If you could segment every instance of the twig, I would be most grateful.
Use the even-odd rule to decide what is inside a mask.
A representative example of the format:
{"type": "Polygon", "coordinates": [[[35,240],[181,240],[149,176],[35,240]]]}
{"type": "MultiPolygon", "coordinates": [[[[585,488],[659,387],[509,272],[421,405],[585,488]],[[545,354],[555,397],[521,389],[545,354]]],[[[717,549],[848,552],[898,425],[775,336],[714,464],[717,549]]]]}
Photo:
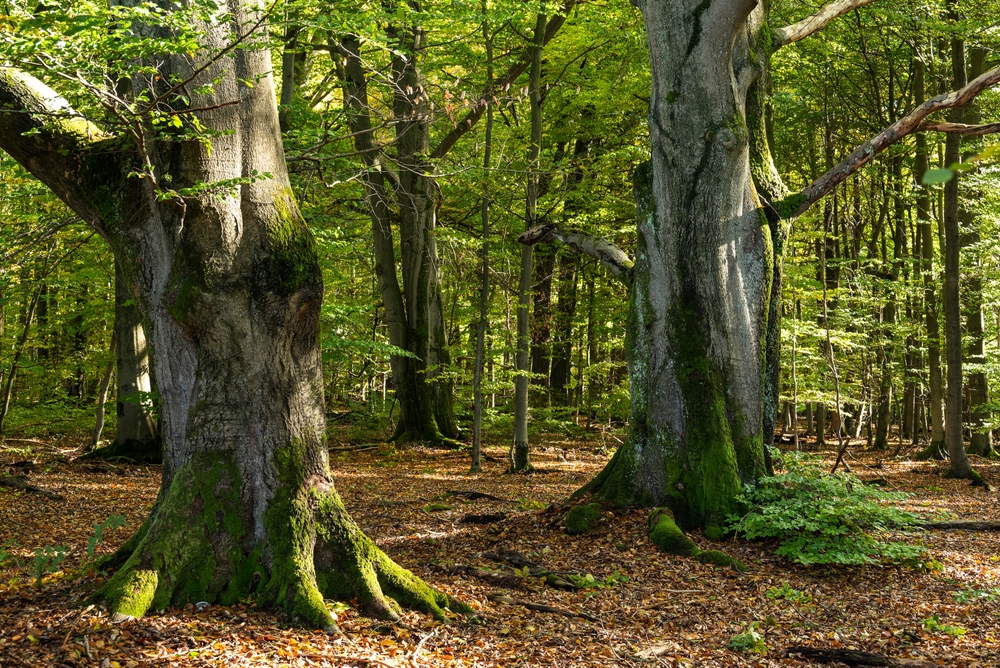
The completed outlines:
{"type": "Polygon", "coordinates": [[[435,628],[429,633],[422,637],[414,649],[409,659],[410,663],[415,666],[417,658],[425,643],[438,632],[439,628],[435,628]]]}
{"type": "Polygon", "coordinates": [[[491,594],[486,597],[493,602],[511,605],[520,605],[530,610],[570,617],[579,617],[592,622],[600,622],[600,619],[586,613],[573,611],[552,606],[525,601],[504,595],[496,594],[491,594]]]}

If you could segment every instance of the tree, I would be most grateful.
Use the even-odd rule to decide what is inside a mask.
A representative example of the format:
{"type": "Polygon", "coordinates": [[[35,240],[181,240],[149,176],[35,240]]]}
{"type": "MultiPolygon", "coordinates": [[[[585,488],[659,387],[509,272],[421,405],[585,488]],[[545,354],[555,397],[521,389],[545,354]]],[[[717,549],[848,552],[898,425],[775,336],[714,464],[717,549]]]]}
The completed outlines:
{"type": "Polygon", "coordinates": [[[773,164],[768,138],[769,59],[773,50],[808,36],[868,0],[838,0],[804,20],[782,29],[768,30],[768,3],[726,0],[694,7],[677,3],[639,2],[647,32],[653,80],[649,119],[652,160],[635,172],[638,229],[634,266],[625,253],[602,241],[547,226],[522,235],[524,243],[558,239],[594,256],[630,286],[629,367],[631,382],[631,418],[629,439],[586,490],[619,503],[663,504],[670,506],[681,526],[702,526],[717,534],[744,482],[754,480],[766,471],[764,424],[773,424],[778,389],[769,370],[776,361],[782,250],[789,223],[891,144],[919,129],[922,121],[935,111],[960,106],[1000,80],[1000,70],[992,70],[955,93],[939,95],[883,130],[801,191],[789,196],[773,164]]]}
{"type": "MultiPolygon", "coordinates": [[[[225,6],[225,21],[199,7],[119,9],[94,23],[91,38],[106,39],[108,20],[133,57],[114,61],[131,70],[133,87],[128,98],[88,83],[86,64],[69,77],[97,98],[116,120],[106,131],[89,121],[44,83],[19,69],[0,68],[0,146],[39,179],[110,243],[145,315],[160,398],[164,458],[161,494],[148,519],[120,553],[125,562],[98,595],[118,617],[143,615],[148,609],[200,600],[230,603],[254,593],[263,606],[284,611],[292,620],[321,629],[334,626],[322,597],[356,597],[370,615],[393,617],[401,604],[443,616],[442,607],[465,608],[462,604],[436,592],[381,552],[350,518],[331,482],[326,448],[319,329],[322,284],[314,240],[291,193],[282,150],[269,53],[260,39],[267,14],[235,1],[225,6]],[[138,34],[131,29],[140,19],[145,24],[138,34]]],[[[38,64],[27,43],[25,62],[38,64]]],[[[73,21],[73,17],[54,15],[42,20],[73,21]]]]}

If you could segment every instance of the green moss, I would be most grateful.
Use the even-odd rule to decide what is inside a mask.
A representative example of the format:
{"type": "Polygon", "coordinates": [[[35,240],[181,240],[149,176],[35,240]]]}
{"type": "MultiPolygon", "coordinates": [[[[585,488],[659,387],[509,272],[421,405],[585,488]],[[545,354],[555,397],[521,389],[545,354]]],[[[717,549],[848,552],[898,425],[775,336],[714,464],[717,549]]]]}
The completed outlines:
{"type": "Polygon", "coordinates": [[[593,523],[600,517],[602,509],[600,503],[592,503],[590,504],[574,506],[568,513],[565,519],[565,530],[567,534],[572,535],[583,534],[590,530],[593,523]]]}
{"type": "Polygon", "coordinates": [[[699,551],[694,542],[690,540],[676,524],[672,514],[668,509],[658,508],[653,511],[649,518],[649,536],[652,542],[662,550],[670,554],[690,556],[699,551]]]}
{"type": "Polygon", "coordinates": [[[248,562],[239,545],[246,530],[240,512],[239,490],[242,486],[237,468],[229,454],[211,453],[196,456],[192,462],[178,470],[132,554],[107,585],[98,592],[97,598],[106,601],[110,610],[136,617],[146,611],[136,612],[139,601],[149,608],[160,610],[171,604],[178,605],[203,600],[213,602],[227,588],[234,576],[241,576],[248,562]],[[138,598],[127,594],[137,572],[150,571],[156,574],[155,589],[149,597],[138,598]]]}
{"type": "Polygon", "coordinates": [[[262,605],[283,610],[293,622],[318,629],[333,629],[335,625],[324,603],[316,581],[313,563],[314,509],[316,501],[310,492],[302,487],[301,482],[305,479],[306,443],[296,438],[286,446],[275,451],[274,457],[280,483],[274,496],[264,513],[264,523],[268,536],[268,544],[272,557],[270,577],[261,590],[260,599],[262,605]]]}
{"type": "Polygon", "coordinates": [[[438,503],[432,503],[423,507],[423,510],[428,513],[433,512],[438,512],[452,510],[452,506],[446,504],[438,503]]]}
{"type": "Polygon", "coordinates": [[[783,220],[788,220],[794,218],[799,209],[806,200],[805,196],[801,192],[789,195],[776,203],[774,207],[783,220]]]}
{"type": "Polygon", "coordinates": [[[267,228],[267,256],[263,264],[260,279],[264,286],[281,295],[290,295],[305,287],[321,285],[322,281],[315,240],[299,212],[293,196],[290,191],[275,194],[276,219],[267,228]]]}
{"type": "Polygon", "coordinates": [[[740,572],[744,572],[748,569],[741,561],[719,550],[697,550],[694,555],[695,559],[701,563],[714,565],[722,567],[730,567],[740,572]]]}
{"type": "Polygon", "coordinates": [[[708,539],[714,541],[721,541],[724,536],[724,529],[719,525],[709,525],[703,529],[703,535],[708,539]]]}
{"type": "Polygon", "coordinates": [[[122,578],[113,578],[104,589],[104,596],[110,601],[115,601],[113,613],[130,617],[142,617],[152,604],[158,584],[158,576],[155,570],[137,570],[129,570],[122,578]]]}

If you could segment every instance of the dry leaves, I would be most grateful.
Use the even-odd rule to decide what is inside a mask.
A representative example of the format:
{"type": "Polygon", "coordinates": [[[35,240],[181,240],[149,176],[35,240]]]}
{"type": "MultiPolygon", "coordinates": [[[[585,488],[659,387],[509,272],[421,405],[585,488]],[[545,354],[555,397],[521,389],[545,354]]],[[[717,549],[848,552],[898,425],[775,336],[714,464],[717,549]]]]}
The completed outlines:
{"type": "MultiPolygon", "coordinates": [[[[26,475],[31,483],[65,496],[63,502],[0,488],[0,542],[29,569],[35,548],[61,545],[70,549],[61,571],[47,577],[41,589],[34,588],[31,576],[9,564],[0,568],[0,665],[120,667],[146,665],[211,666],[543,666],[650,665],[685,666],[805,666],[809,662],[779,655],[789,645],[853,649],[951,666],[1000,666],[1000,602],[985,594],[1000,584],[1000,534],[968,532],[932,532],[908,538],[925,542],[940,564],[940,570],[922,571],[901,568],[807,569],[778,560],[767,545],[731,542],[722,547],[752,567],[746,575],[657,552],[645,536],[646,512],[638,508],[608,513],[590,535],[566,537],[550,504],[563,501],[608,461],[589,444],[551,441],[534,451],[534,460],[548,475],[504,475],[504,451],[490,447],[484,473],[469,475],[467,453],[411,448],[331,453],[337,485],[356,520],[391,556],[439,588],[473,605],[477,614],[442,625],[414,612],[395,625],[372,621],[345,605],[337,612],[342,638],[287,627],[280,619],[247,606],[172,609],[163,614],[114,626],[104,611],[80,605],[106,576],[79,572],[94,525],[117,513],[126,516],[127,527],[108,530],[98,554],[115,549],[136,529],[156,497],[159,472],[156,467],[114,465],[105,469],[40,453],[26,475]],[[562,592],[529,579],[527,589],[509,590],[450,567],[467,565],[510,575],[513,569],[483,557],[502,548],[517,550],[554,572],[590,573],[598,584],[619,573],[609,586],[562,592]],[[730,638],[756,621],[770,651],[765,657],[727,650],[730,638]],[[785,584],[812,597],[808,604],[768,597],[767,591],[785,584]],[[525,609],[524,601],[584,614],[599,621],[525,609]],[[509,517],[494,524],[462,523],[463,516],[503,513],[509,517]],[[423,507],[444,500],[452,509],[428,513],[423,507]],[[484,492],[496,499],[455,495],[456,490],[484,492]],[[963,628],[965,635],[939,630],[963,628]]],[[[916,493],[912,505],[918,509],[942,508],[968,519],[996,519],[998,494],[940,477],[940,464],[888,463],[876,473],[852,462],[862,477],[884,477],[899,488],[916,493]]],[[[19,457],[0,449],[0,475],[24,475],[24,467],[10,467],[19,457]]],[[[981,461],[978,468],[996,489],[1000,484],[1000,466],[981,461]]],[[[702,548],[710,544],[695,534],[702,548]]]]}

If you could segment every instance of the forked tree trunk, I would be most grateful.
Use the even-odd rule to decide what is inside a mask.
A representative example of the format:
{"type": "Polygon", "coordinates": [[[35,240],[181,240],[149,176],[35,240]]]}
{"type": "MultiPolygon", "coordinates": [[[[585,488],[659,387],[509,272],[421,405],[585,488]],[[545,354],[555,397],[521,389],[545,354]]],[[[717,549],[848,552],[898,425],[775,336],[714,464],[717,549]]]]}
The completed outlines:
{"type": "MultiPolygon", "coordinates": [[[[130,142],[105,135],[81,119],[65,120],[69,105],[35,79],[10,69],[0,70],[0,107],[28,113],[0,113],[0,145],[109,240],[146,313],[160,398],[164,459],[161,491],[150,517],[121,551],[125,563],[97,595],[118,618],[196,601],[231,603],[254,594],[261,606],[284,611],[289,618],[314,629],[334,626],[323,597],[356,598],[370,615],[392,617],[400,602],[442,616],[442,607],[452,602],[394,563],[370,541],[348,515],[331,481],[326,447],[319,323],[322,284],[315,244],[291,194],[281,143],[268,51],[237,48],[195,76],[187,54],[159,58],[160,82],[194,76],[192,89],[215,78],[214,94],[191,94],[190,106],[201,109],[240,100],[197,115],[213,134],[211,150],[197,141],[172,142],[146,134],[147,155],[141,155],[130,142]],[[235,189],[222,194],[156,199],[154,179],[170,174],[174,189],[231,179],[244,179],[235,189]],[[155,169],[142,180],[130,176],[147,158],[155,169]]],[[[207,29],[206,52],[217,53],[258,18],[234,0],[231,22],[207,29]]],[[[180,103],[168,95],[164,104],[180,103]]]]}

